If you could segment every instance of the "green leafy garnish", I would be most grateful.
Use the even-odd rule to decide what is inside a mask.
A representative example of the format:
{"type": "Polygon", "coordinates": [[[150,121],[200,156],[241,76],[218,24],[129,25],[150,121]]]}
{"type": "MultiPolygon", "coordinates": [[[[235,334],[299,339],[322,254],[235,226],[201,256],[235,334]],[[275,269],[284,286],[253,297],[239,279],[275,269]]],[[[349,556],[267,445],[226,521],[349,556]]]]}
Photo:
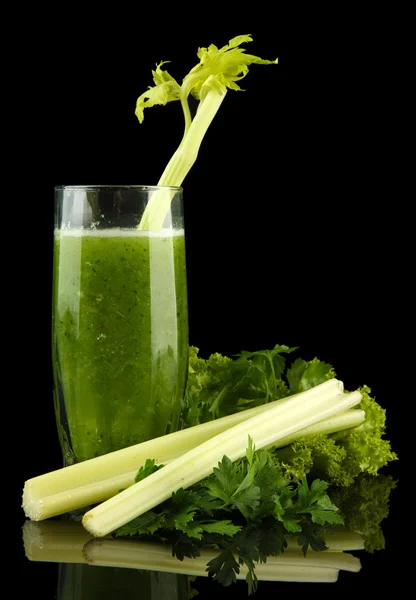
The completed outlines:
{"type": "Polygon", "coordinates": [[[155,460],[153,459],[147,459],[144,465],[140,468],[135,477],[135,481],[136,483],[142,480],[153,473],[157,471],[163,467],[163,465],[157,465],[155,460]]]}
{"type": "Polygon", "coordinates": [[[273,452],[265,449],[256,450],[250,437],[244,459],[233,462],[225,455],[212,474],[187,490],[178,489],[170,499],[118,529],[117,536],[121,537],[128,536],[140,539],[149,535],[172,544],[174,553],[178,558],[198,556],[201,548],[214,546],[219,552],[218,556],[207,564],[207,568],[214,578],[225,586],[234,582],[242,564],[248,567],[247,580],[250,594],[257,588],[255,565],[258,561],[264,562],[269,555],[279,554],[285,550],[287,534],[297,534],[304,554],[309,547],[322,549],[326,548],[321,529],[312,526],[342,524],[343,520],[336,505],[331,501],[327,493],[328,483],[315,479],[310,486],[305,478],[298,484],[294,484],[285,474],[273,452]]]}
{"type": "MultiPolygon", "coordinates": [[[[385,546],[380,522],[387,516],[389,494],[396,484],[391,478],[378,474],[379,470],[397,457],[385,438],[385,411],[370,395],[370,389],[363,385],[360,409],[365,411],[365,420],[361,425],[332,434],[311,435],[282,448],[256,450],[250,438],[245,458],[234,462],[224,455],[211,475],[184,493],[180,511],[191,517],[176,530],[167,530],[168,519],[175,497],[161,505],[157,511],[160,539],[171,541],[176,557],[196,556],[203,547],[218,548],[218,556],[207,564],[207,569],[214,579],[225,586],[234,583],[242,565],[246,565],[249,594],[257,588],[255,565],[285,551],[288,537],[295,536],[303,553],[326,550],[325,533],[343,524],[364,537],[366,550],[372,552],[385,546]]],[[[189,376],[182,414],[183,426],[188,427],[310,389],[336,376],[333,366],[318,359],[307,360],[296,358],[288,364],[288,357],[298,349],[277,344],[273,349],[253,352],[244,351],[232,358],[216,353],[205,359],[200,357],[197,347],[190,347],[189,376]]],[[[140,537],[148,531],[139,520],[129,534],[140,537]]]]}
{"type": "MultiPolygon", "coordinates": [[[[243,410],[271,402],[290,394],[289,384],[284,377],[286,356],[298,349],[282,345],[276,345],[273,349],[252,352],[244,351],[239,354],[233,359],[225,357],[218,353],[210,355],[208,359],[203,359],[198,356],[199,350],[192,346],[190,349],[188,383],[182,409],[182,415],[183,427],[187,427],[205,422],[243,410]]],[[[328,378],[326,374],[322,378],[322,382],[328,378]]]]}

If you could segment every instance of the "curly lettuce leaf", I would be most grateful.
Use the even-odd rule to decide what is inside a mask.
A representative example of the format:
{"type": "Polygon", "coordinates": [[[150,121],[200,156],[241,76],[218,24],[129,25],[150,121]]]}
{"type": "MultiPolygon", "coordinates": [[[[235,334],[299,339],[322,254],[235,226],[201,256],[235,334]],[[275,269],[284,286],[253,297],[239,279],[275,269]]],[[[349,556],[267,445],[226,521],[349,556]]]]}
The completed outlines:
{"type": "Polygon", "coordinates": [[[314,477],[320,477],[325,479],[335,485],[348,486],[353,482],[357,472],[350,473],[345,467],[345,463],[347,456],[346,450],[337,445],[335,441],[329,436],[322,434],[298,440],[289,446],[275,450],[276,458],[280,460],[285,473],[289,477],[294,481],[300,481],[309,474],[314,477]]]}
{"type": "Polygon", "coordinates": [[[390,441],[385,439],[386,411],[370,396],[371,390],[367,385],[358,389],[363,396],[358,408],[365,412],[365,419],[363,423],[355,428],[328,435],[318,435],[298,440],[289,446],[275,450],[276,457],[280,460],[287,476],[291,477],[295,481],[299,481],[307,475],[324,478],[333,485],[344,487],[350,486],[361,473],[368,473],[376,476],[382,468],[398,458],[397,454],[392,450],[390,441]]]}
{"type": "Polygon", "coordinates": [[[368,386],[364,386],[358,389],[362,395],[362,400],[358,408],[365,411],[366,417],[363,423],[348,434],[340,435],[335,434],[336,443],[345,449],[347,456],[345,462],[345,468],[352,473],[368,472],[373,475],[377,474],[381,468],[385,466],[390,462],[398,459],[398,455],[392,450],[390,441],[384,438],[386,431],[386,411],[370,396],[371,390],[368,386]]]}

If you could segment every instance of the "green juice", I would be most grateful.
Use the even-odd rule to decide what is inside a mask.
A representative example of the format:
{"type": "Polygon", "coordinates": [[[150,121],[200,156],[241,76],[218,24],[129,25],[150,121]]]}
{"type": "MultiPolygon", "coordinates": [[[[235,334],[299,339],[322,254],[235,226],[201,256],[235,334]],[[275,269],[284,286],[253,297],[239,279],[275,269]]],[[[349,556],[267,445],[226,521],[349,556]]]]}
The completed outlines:
{"type": "Polygon", "coordinates": [[[53,311],[53,347],[55,406],[65,465],[84,460],[165,434],[177,428],[186,380],[188,356],[188,332],[184,230],[153,233],[117,229],[83,230],[60,229],[55,232],[53,311]]]}

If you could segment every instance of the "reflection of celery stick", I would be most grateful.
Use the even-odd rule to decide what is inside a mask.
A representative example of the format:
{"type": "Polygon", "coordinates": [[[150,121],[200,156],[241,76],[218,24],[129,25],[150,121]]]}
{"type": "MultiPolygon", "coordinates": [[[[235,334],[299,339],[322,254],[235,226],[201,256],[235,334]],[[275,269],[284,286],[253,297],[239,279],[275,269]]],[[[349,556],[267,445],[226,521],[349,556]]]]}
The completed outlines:
{"type": "MultiPolygon", "coordinates": [[[[94,566],[135,569],[165,573],[174,573],[195,576],[208,576],[206,569],[207,562],[217,555],[216,550],[201,550],[201,557],[179,560],[173,556],[170,546],[155,543],[109,538],[101,539],[92,539],[79,522],[52,520],[40,523],[26,522],[23,528],[24,545],[27,558],[34,561],[41,561],[65,563],[88,563],[94,566]]],[[[279,581],[328,582],[337,581],[339,569],[356,572],[362,567],[358,558],[337,549],[358,549],[362,547],[360,536],[341,527],[327,533],[325,537],[329,550],[317,552],[309,550],[305,558],[300,550],[294,537],[289,537],[287,550],[281,555],[268,557],[267,562],[257,564],[255,571],[259,580],[279,581]]],[[[243,565],[237,579],[245,579],[247,571],[243,565]]]]}
{"type": "MultiPolygon", "coordinates": [[[[104,566],[114,566],[128,568],[151,569],[160,571],[182,573],[197,576],[207,575],[206,568],[207,563],[219,554],[214,550],[201,550],[201,556],[194,558],[185,557],[183,562],[172,556],[170,547],[152,543],[106,538],[108,539],[92,539],[85,545],[84,549],[87,560],[92,564],[104,566]]],[[[288,572],[288,567],[294,567],[289,572],[304,574],[306,569],[322,568],[332,570],[332,575],[339,570],[358,572],[361,567],[359,559],[347,553],[330,551],[318,552],[311,551],[304,556],[302,552],[293,550],[274,557],[269,555],[266,563],[260,563],[256,565],[256,573],[259,579],[280,580],[283,574],[288,572]]],[[[246,571],[242,570],[242,574],[246,575],[246,571]]]]}
{"type": "Polygon", "coordinates": [[[26,521],[23,526],[23,540],[26,557],[32,561],[81,563],[85,562],[85,557],[83,551],[84,546],[91,538],[90,534],[82,527],[81,523],[77,523],[68,521],[47,521],[40,523],[35,523],[30,521],[26,521]]]}
{"type": "MultiPolygon", "coordinates": [[[[206,569],[207,562],[216,556],[215,551],[203,550],[200,557],[192,558],[185,557],[183,562],[172,556],[171,548],[155,544],[125,540],[105,539],[93,539],[87,543],[84,550],[87,560],[91,565],[133,569],[149,570],[190,575],[196,577],[208,577],[206,569]]],[[[298,553],[291,563],[276,563],[277,557],[268,557],[267,563],[260,563],[256,565],[255,572],[258,579],[265,581],[332,582],[336,581],[338,577],[338,569],[334,567],[313,566],[306,561],[301,553],[298,553]]],[[[248,571],[243,565],[236,579],[245,579],[248,571]]]]}
{"type": "MultiPolygon", "coordinates": [[[[343,527],[338,527],[330,530],[325,533],[324,538],[327,547],[329,551],[351,551],[364,549],[364,537],[358,533],[349,530],[343,527]]],[[[298,538],[295,536],[288,536],[287,541],[287,550],[299,550],[298,538]]]]}

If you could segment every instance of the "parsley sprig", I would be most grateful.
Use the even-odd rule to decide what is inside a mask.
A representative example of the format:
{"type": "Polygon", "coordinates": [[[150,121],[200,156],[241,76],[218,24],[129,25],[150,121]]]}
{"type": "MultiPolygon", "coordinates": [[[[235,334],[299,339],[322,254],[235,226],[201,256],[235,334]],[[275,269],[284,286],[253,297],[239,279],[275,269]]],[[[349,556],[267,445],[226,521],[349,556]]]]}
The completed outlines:
{"type": "MultiPolygon", "coordinates": [[[[310,546],[314,550],[326,548],[323,536],[324,526],[343,523],[337,507],[332,503],[327,493],[328,484],[320,480],[313,480],[310,487],[306,478],[295,485],[285,474],[273,451],[265,449],[256,450],[250,437],[245,457],[235,462],[224,456],[211,475],[187,490],[180,488],[166,501],[118,529],[116,535],[120,537],[126,536],[141,539],[156,539],[172,545],[174,555],[181,560],[185,557],[199,556],[202,548],[209,547],[218,549],[218,555],[207,564],[207,570],[215,580],[226,586],[234,583],[242,565],[246,565],[249,593],[253,593],[257,586],[255,563],[266,561],[268,556],[281,554],[287,548],[287,535],[297,535],[299,544],[305,554],[310,546]]],[[[149,459],[136,476],[138,481],[162,467],[149,459]]]]}

